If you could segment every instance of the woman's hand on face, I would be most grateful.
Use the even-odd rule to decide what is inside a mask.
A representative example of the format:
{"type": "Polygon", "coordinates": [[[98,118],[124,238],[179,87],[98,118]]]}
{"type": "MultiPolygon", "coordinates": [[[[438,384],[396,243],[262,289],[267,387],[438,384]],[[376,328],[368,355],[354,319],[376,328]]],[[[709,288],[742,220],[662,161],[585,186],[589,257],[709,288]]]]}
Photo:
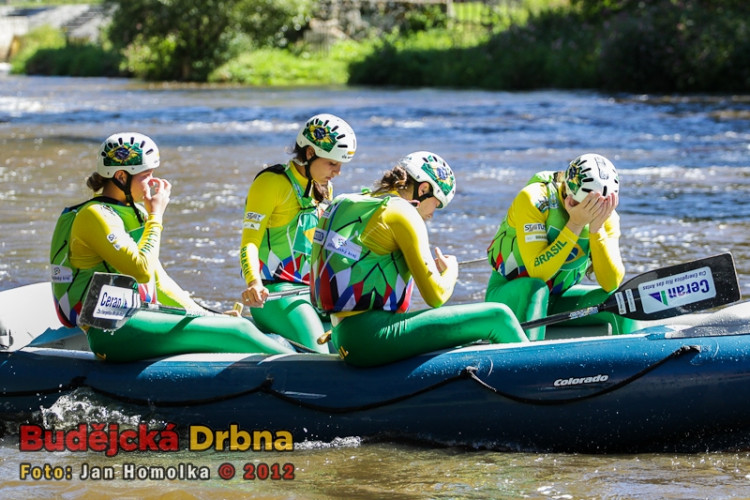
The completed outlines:
{"type": "Polygon", "coordinates": [[[448,269],[452,267],[458,268],[457,260],[455,256],[451,255],[444,255],[440,249],[441,248],[436,247],[435,250],[436,257],[435,258],[435,263],[439,272],[442,274],[448,269]]]}
{"type": "Polygon", "coordinates": [[[584,227],[592,222],[600,213],[603,209],[604,199],[599,193],[591,192],[581,202],[577,202],[570,196],[566,197],[564,203],[569,216],[568,226],[574,233],[579,234],[584,227]]]}
{"type": "Polygon", "coordinates": [[[250,307],[262,308],[269,295],[268,289],[262,285],[262,282],[257,281],[248,286],[242,293],[242,302],[250,307]]]}
{"type": "Polygon", "coordinates": [[[603,226],[605,222],[611,215],[619,204],[619,198],[617,193],[612,193],[605,198],[604,199],[601,208],[594,219],[590,223],[589,230],[591,234],[597,233],[603,226]]]}
{"type": "Polygon", "coordinates": [[[149,214],[163,215],[170,200],[171,190],[171,185],[167,180],[153,177],[148,183],[148,188],[144,194],[144,204],[149,214]]]}

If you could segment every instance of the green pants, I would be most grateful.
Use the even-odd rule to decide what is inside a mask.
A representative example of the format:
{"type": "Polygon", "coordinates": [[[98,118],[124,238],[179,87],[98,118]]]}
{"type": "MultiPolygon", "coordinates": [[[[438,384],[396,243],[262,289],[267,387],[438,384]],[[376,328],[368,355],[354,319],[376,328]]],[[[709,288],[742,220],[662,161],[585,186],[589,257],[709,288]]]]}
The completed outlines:
{"type": "MultiPolygon", "coordinates": [[[[316,340],[326,332],[320,317],[310,301],[309,294],[301,295],[284,297],[266,301],[263,308],[251,308],[251,314],[256,324],[261,330],[271,333],[275,333],[320,353],[330,353],[327,345],[319,345],[316,340]]],[[[308,286],[289,283],[274,283],[265,285],[271,293],[293,289],[309,289],[308,286]]]]}
{"type": "MultiPolygon", "coordinates": [[[[498,272],[492,271],[485,297],[486,302],[507,304],[521,323],[561,312],[567,312],[599,305],[607,299],[611,293],[605,292],[602,288],[589,285],[576,285],[559,295],[551,295],[545,282],[540,279],[524,277],[508,281],[498,272]]],[[[638,329],[638,322],[609,312],[602,312],[594,315],[564,322],[568,325],[586,325],[607,323],[611,325],[613,334],[623,334],[630,333],[638,329]]],[[[525,331],[531,340],[544,340],[546,327],[542,326],[525,331]]]]}
{"type": "Polygon", "coordinates": [[[375,310],[344,318],[332,331],[332,342],[346,362],[359,366],[376,366],[408,358],[422,353],[464,345],[480,340],[488,340],[494,343],[529,342],[517,320],[508,307],[501,304],[481,303],[449,306],[406,313],[397,313],[375,310]]]}
{"type": "Polygon", "coordinates": [[[188,353],[204,352],[269,353],[273,354],[294,352],[261,332],[247,319],[222,315],[214,316],[195,316],[149,311],[139,311],[114,333],[92,328],[87,331],[87,338],[92,351],[99,357],[108,361],[123,362],[188,353]]]}

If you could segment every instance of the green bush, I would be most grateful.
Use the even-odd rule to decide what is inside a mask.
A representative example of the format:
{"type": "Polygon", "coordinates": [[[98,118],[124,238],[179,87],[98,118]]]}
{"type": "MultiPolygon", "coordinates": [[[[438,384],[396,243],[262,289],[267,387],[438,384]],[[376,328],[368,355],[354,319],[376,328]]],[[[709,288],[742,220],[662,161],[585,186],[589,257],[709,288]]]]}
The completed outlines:
{"type": "Polygon", "coordinates": [[[385,40],[371,56],[352,65],[350,83],[378,85],[476,87],[497,89],[574,88],[599,88],[615,91],[648,92],[696,92],[701,91],[750,92],[750,36],[750,2],[735,0],[717,0],[713,2],[698,0],[575,0],[573,9],[566,6],[530,13],[524,23],[515,22],[506,29],[498,30],[485,43],[444,46],[441,29],[419,34],[429,41],[425,43],[415,36],[385,40]]]}
{"type": "Polygon", "coordinates": [[[372,43],[345,41],[340,41],[327,50],[313,50],[297,47],[292,49],[266,48],[247,51],[218,68],[209,75],[209,82],[234,82],[248,85],[267,86],[312,85],[342,85],[347,83],[349,75],[348,66],[353,61],[362,59],[372,51],[372,43]]]}
{"type": "Polygon", "coordinates": [[[308,16],[312,0],[105,0],[115,7],[112,24],[107,35],[114,47],[121,50],[126,59],[126,69],[139,77],[156,80],[205,81],[210,73],[236,55],[237,49],[251,42],[256,46],[285,45],[297,37],[308,16]]]}
{"type": "Polygon", "coordinates": [[[26,62],[38,51],[44,49],[56,49],[64,47],[66,43],[65,37],[61,30],[52,27],[48,25],[43,25],[29,32],[21,38],[19,52],[11,59],[11,71],[14,73],[26,73],[26,62]]]}
{"type": "Polygon", "coordinates": [[[38,50],[26,61],[24,73],[29,74],[64,76],[119,76],[120,57],[116,54],[91,44],[72,43],[60,48],[47,48],[38,50]]]}
{"type": "Polygon", "coordinates": [[[645,92],[750,91],[750,78],[747,55],[750,45],[748,41],[750,10],[746,4],[731,10],[693,0],[676,4],[665,3],[652,5],[633,11],[624,11],[613,17],[609,34],[603,41],[598,67],[599,86],[606,89],[645,92]]]}

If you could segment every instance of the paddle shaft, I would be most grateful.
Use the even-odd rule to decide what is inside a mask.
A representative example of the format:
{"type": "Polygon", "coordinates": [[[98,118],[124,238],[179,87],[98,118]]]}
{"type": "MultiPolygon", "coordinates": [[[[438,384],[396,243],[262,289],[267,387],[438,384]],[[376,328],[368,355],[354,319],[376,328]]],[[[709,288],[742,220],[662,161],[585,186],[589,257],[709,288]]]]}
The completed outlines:
{"type": "Polygon", "coordinates": [[[465,261],[458,262],[458,265],[461,266],[473,264],[483,262],[488,262],[487,257],[481,257],[483,258],[478,258],[465,261]]]}

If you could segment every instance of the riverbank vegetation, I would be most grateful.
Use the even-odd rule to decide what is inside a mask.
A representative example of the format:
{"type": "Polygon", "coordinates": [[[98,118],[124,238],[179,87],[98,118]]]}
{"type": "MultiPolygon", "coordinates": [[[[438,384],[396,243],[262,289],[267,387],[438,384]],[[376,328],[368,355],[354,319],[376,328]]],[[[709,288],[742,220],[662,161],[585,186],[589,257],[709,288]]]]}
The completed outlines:
{"type": "Polygon", "coordinates": [[[112,10],[112,24],[97,45],[57,40],[23,44],[27,47],[14,62],[15,71],[54,74],[118,74],[152,80],[232,82],[253,85],[348,84],[502,89],[585,88],[638,92],[750,92],[750,2],[741,0],[533,0],[454,3],[450,13],[432,4],[389,13],[392,24],[385,29],[376,22],[346,35],[331,28],[316,39],[311,36],[320,2],[309,0],[219,0],[168,2],[161,0],[103,0],[112,10]],[[84,63],[96,59],[97,65],[84,63]]]}

